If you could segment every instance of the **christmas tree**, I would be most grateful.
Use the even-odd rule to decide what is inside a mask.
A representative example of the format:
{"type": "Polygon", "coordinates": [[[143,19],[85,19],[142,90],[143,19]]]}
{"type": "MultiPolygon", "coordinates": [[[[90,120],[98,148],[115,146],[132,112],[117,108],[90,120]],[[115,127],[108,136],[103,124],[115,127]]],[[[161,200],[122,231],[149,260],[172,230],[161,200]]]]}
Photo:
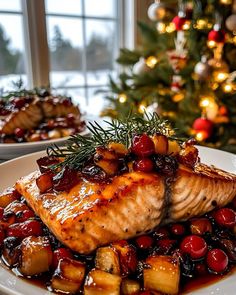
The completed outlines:
{"type": "Polygon", "coordinates": [[[119,75],[119,80],[110,79],[110,85],[105,95],[110,100],[109,107],[102,114],[113,117],[126,116],[131,111],[140,113],[149,112],[155,112],[171,121],[181,134],[194,137],[203,144],[230,151],[236,152],[236,71],[236,22],[236,0],[199,0],[191,1],[157,0],[148,8],[148,15],[152,23],[138,23],[142,37],[142,45],[135,50],[121,49],[117,62],[124,67],[124,71],[119,75]]]}

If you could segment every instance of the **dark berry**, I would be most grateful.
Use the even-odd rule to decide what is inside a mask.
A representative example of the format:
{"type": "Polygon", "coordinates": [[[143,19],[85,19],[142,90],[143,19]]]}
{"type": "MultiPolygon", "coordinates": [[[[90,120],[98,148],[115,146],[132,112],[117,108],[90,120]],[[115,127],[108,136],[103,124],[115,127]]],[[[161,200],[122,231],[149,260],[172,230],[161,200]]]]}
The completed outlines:
{"type": "Polygon", "coordinates": [[[0,246],[4,245],[3,244],[3,243],[5,236],[4,230],[1,228],[0,229],[0,246]]]}
{"type": "Polygon", "coordinates": [[[222,209],[218,209],[214,214],[214,217],[218,225],[225,227],[229,227],[230,228],[236,225],[236,214],[232,209],[226,208],[220,208],[222,209]]]}
{"type": "Polygon", "coordinates": [[[34,236],[38,236],[42,235],[43,231],[42,230],[42,225],[39,221],[35,220],[29,220],[22,223],[16,223],[9,226],[7,230],[7,236],[10,237],[10,236],[13,237],[24,238],[32,235],[34,236]]]}
{"type": "Polygon", "coordinates": [[[147,235],[145,235],[137,237],[135,241],[137,245],[140,249],[146,249],[150,248],[153,244],[154,240],[153,242],[153,238],[147,235]]]}
{"type": "Polygon", "coordinates": [[[184,234],[185,233],[185,229],[184,225],[177,223],[172,225],[171,224],[170,229],[171,233],[177,236],[180,236],[184,234]]]}
{"type": "Polygon", "coordinates": [[[168,238],[170,234],[169,235],[169,231],[164,227],[162,227],[160,228],[154,232],[154,237],[158,239],[168,238]]]}
{"type": "Polygon", "coordinates": [[[25,130],[21,128],[16,128],[14,131],[15,136],[18,138],[23,138],[25,134],[25,130]]]}
{"type": "Polygon", "coordinates": [[[148,158],[142,158],[144,159],[139,159],[135,161],[133,167],[135,171],[145,172],[147,173],[153,171],[154,165],[152,160],[148,158]]]}
{"type": "Polygon", "coordinates": [[[228,263],[228,257],[224,251],[220,249],[213,249],[209,251],[207,255],[207,264],[210,270],[217,273],[221,273],[225,271],[227,269],[228,263]]]}
{"type": "Polygon", "coordinates": [[[78,171],[71,169],[67,167],[64,167],[60,172],[53,177],[53,188],[58,191],[69,191],[74,185],[78,183],[79,179],[78,175],[78,171]]]}
{"type": "Polygon", "coordinates": [[[138,135],[134,136],[132,143],[132,152],[136,155],[142,157],[147,157],[153,154],[154,154],[155,148],[154,144],[151,138],[146,134],[141,134],[143,135],[138,135]]]}
{"type": "Polygon", "coordinates": [[[207,273],[207,269],[205,264],[203,263],[197,263],[195,266],[195,270],[196,274],[201,275],[206,275],[207,273]]]}
{"type": "Polygon", "coordinates": [[[55,157],[45,156],[40,158],[36,161],[39,167],[40,172],[43,173],[50,171],[50,166],[57,164],[60,161],[55,157]]]}
{"type": "Polygon", "coordinates": [[[176,243],[176,240],[167,239],[164,239],[157,241],[157,245],[158,253],[159,254],[167,255],[172,250],[176,243]]]}
{"type": "Polygon", "coordinates": [[[35,217],[35,215],[33,211],[29,209],[22,211],[20,211],[16,214],[17,222],[23,222],[31,218],[35,217]]]}
{"type": "Polygon", "coordinates": [[[162,155],[158,155],[155,159],[155,162],[156,170],[161,173],[167,176],[171,176],[174,175],[178,167],[178,164],[176,158],[171,156],[162,155]]]}
{"type": "Polygon", "coordinates": [[[181,243],[180,248],[183,253],[185,253],[189,254],[192,259],[198,259],[202,258],[206,255],[207,251],[207,245],[204,239],[203,238],[196,235],[189,235],[183,239],[181,243]]]}
{"type": "Polygon", "coordinates": [[[2,220],[4,213],[4,208],[0,207],[0,220],[2,220]]]}

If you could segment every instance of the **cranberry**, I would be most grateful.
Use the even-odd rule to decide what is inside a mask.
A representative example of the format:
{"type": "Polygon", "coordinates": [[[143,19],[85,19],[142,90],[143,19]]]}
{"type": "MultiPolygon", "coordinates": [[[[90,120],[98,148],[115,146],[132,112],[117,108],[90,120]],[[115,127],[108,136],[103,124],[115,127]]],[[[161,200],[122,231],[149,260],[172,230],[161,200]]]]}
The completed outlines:
{"type": "Polygon", "coordinates": [[[26,210],[22,211],[21,211],[16,214],[17,219],[17,223],[18,222],[20,223],[25,221],[31,218],[35,217],[35,215],[33,211],[29,209],[26,210]]]}
{"type": "Polygon", "coordinates": [[[201,217],[203,218],[194,218],[190,220],[190,229],[192,234],[198,235],[202,235],[206,233],[207,232],[211,233],[212,231],[212,225],[208,218],[207,218],[201,217]]]}
{"type": "Polygon", "coordinates": [[[176,240],[167,239],[163,239],[158,241],[157,242],[158,252],[159,254],[163,254],[165,255],[169,253],[173,248],[176,243],[176,240]]]}
{"type": "Polygon", "coordinates": [[[14,105],[15,108],[19,109],[23,107],[24,107],[26,102],[24,98],[17,97],[15,98],[10,102],[14,105]]]}
{"type": "Polygon", "coordinates": [[[67,122],[71,125],[73,125],[75,121],[75,115],[73,113],[69,113],[67,116],[67,122]]]}
{"type": "Polygon", "coordinates": [[[16,223],[9,226],[7,230],[7,234],[8,238],[10,236],[16,237],[23,238],[33,235],[34,236],[38,236],[42,235],[42,226],[40,222],[36,220],[29,220],[22,223],[16,223]]]}
{"type": "Polygon", "coordinates": [[[218,225],[225,227],[232,227],[236,225],[236,216],[235,212],[231,209],[227,208],[223,208],[219,209],[215,212],[214,217],[218,225]]]}
{"type": "Polygon", "coordinates": [[[179,236],[184,234],[185,232],[185,227],[181,224],[177,223],[172,225],[171,224],[170,230],[172,234],[179,236]]]}
{"type": "Polygon", "coordinates": [[[195,270],[198,275],[206,275],[207,273],[207,269],[205,264],[203,263],[197,263],[195,266],[195,270]]]}
{"type": "Polygon", "coordinates": [[[153,244],[154,240],[153,242],[153,238],[147,235],[142,235],[144,236],[140,236],[136,238],[136,242],[137,246],[141,249],[146,249],[150,248],[153,244]]]}
{"type": "Polygon", "coordinates": [[[60,248],[56,249],[53,253],[53,260],[52,265],[54,269],[56,269],[60,260],[60,259],[67,258],[73,258],[73,256],[70,250],[66,248],[60,248]]]}
{"type": "Polygon", "coordinates": [[[71,99],[69,98],[65,98],[62,100],[62,104],[66,107],[68,107],[72,105],[71,99]]]}
{"type": "Polygon", "coordinates": [[[204,239],[203,238],[196,235],[189,235],[183,239],[181,243],[180,248],[183,253],[185,253],[189,254],[192,259],[199,259],[205,256],[207,252],[207,245],[204,239]]]}
{"type": "Polygon", "coordinates": [[[160,228],[154,232],[154,236],[158,239],[168,238],[169,237],[169,233],[167,229],[164,227],[162,227],[160,228]]]}
{"type": "Polygon", "coordinates": [[[220,273],[224,272],[227,268],[228,264],[228,257],[224,251],[220,249],[213,249],[209,251],[207,255],[207,264],[210,270],[214,271],[212,272],[220,273]]]}
{"type": "Polygon", "coordinates": [[[150,137],[146,134],[141,134],[143,135],[138,135],[134,136],[132,143],[132,150],[135,155],[142,157],[147,157],[153,154],[154,154],[155,148],[154,143],[150,137]]]}
{"type": "Polygon", "coordinates": [[[133,167],[135,171],[145,172],[147,173],[153,171],[154,165],[152,160],[148,158],[144,158],[142,159],[136,160],[133,167]]]}
{"type": "Polygon", "coordinates": [[[37,163],[39,167],[40,172],[43,173],[50,171],[50,166],[58,163],[59,161],[56,157],[48,156],[44,156],[46,157],[42,157],[37,160],[37,163]]]}
{"type": "Polygon", "coordinates": [[[20,138],[24,137],[25,133],[25,130],[21,128],[16,128],[14,131],[15,136],[18,138],[20,138]]]}

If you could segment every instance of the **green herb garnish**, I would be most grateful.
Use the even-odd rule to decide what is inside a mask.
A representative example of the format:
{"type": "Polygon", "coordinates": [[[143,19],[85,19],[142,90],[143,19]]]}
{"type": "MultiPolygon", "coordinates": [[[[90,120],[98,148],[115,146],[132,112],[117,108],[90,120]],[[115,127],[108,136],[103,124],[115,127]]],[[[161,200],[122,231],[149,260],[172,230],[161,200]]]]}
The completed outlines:
{"type": "Polygon", "coordinates": [[[79,169],[83,167],[85,163],[94,155],[97,147],[102,146],[106,147],[110,142],[116,142],[124,144],[127,148],[131,147],[133,137],[137,134],[145,133],[150,136],[159,133],[164,135],[173,140],[182,141],[182,139],[175,137],[175,132],[171,127],[168,121],[161,119],[156,113],[152,114],[145,113],[145,120],[142,116],[130,114],[127,119],[123,120],[117,119],[110,122],[104,120],[108,127],[105,129],[96,122],[93,123],[89,122],[87,127],[91,134],[90,136],[83,136],[79,134],[73,135],[69,138],[65,147],[58,147],[56,144],[48,148],[47,152],[49,156],[61,157],[65,159],[59,164],[54,166],[54,168],[67,166],[74,169],[79,169]]]}

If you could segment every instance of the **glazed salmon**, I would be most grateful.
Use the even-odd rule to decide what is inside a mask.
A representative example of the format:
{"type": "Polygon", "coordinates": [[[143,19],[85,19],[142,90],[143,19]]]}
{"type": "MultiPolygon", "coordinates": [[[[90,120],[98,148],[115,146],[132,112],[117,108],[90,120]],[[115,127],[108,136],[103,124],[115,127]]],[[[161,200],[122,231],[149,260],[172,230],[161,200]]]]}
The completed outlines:
{"type": "Polygon", "coordinates": [[[88,254],[100,246],[105,245],[116,240],[127,239],[150,231],[160,225],[174,221],[186,220],[191,217],[204,214],[214,208],[223,206],[230,202],[236,194],[236,176],[218,169],[201,164],[199,164],[194,171],[182,166],[178,169],[176,177],[167,185],[168,181],[156,173],[150,173],[132,172],[114,177],[111,183],[107,184],[93,183],[81,178],[79,183],[68,192],[57,192],[41,194],[36,184],[36,179],[41,173],[37,171],[20,179],[16,184],[17,190],[24,196],[28,203],[47,226],[60,241],[73,250],[83,254],[88,254]]]}

